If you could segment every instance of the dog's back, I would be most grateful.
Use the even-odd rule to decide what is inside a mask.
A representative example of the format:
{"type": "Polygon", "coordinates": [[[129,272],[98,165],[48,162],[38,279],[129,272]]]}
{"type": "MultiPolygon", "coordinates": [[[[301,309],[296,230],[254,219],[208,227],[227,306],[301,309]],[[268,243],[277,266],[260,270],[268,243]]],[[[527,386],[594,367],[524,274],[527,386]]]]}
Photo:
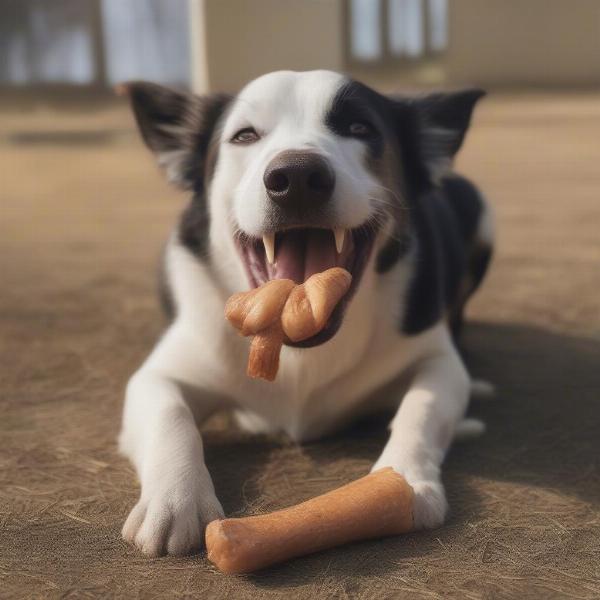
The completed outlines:
{"type": "Polygon", "coordinates": [[[459,331],[466,302],[482,281],[492,255],[493,229],[490,208],[476,187],[467,179],[457,174],[450,174],[443,178],[440,186],[410,203],[409,213],[413,224],[413,242],[415,246],[415,259],[408,300],[402,323],[403,332],[417,334],[425,330],[444,317],[448,319],[455,335],[459,331]]]}

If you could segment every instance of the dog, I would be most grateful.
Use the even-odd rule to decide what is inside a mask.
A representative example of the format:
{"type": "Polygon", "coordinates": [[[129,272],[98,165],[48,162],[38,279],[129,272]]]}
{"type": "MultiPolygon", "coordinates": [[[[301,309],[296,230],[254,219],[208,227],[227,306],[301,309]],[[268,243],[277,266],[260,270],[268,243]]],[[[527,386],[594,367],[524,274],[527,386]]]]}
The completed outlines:
{"type": "Polygon", "coordinates": [[[455,343],[465,304],[484,277],[493,249],[493,221],[490,209],[475,185],[452,171],[452,160],[461,146],[475,105],[485,92],[475,89],[410,97],[388,97],[341,74],[327,71],[296,72],[282,71],[260,76],[234,96],[214,94],[202,97],[139,81],[124,84],[142,137],[173,184],[191,193],[191,200],[167,243],[164,255],[162,298],[172,321],[157,345],[127,386],[119,448],[133,462],[141,483],[141,496],[125,523],[121,535],[148,555],[185,554],[199,549],[206,523],[225,516],[204,461],[200,425],[214,410],[233,409],[241,426],[253,432],[282,431],[298,442],[318,439],[371,411],[394,408],[389,439],[372,470],[390,466],[405,477],[415,491],[414,518],[416,528],[434,528],[443,523],[448,507],[439,471],[443,458],[463,420],[472,385],[455,343]],[[283,347],[278,375],[273,384],[248,378],[245,371],[249,343],[224,320],[224,306],[229,295],[256,287],[273,278],[288,278],[300,283],[313,274],[338,265],[352,273],[352,285],[322,332],[304,342],[283,347]]]}

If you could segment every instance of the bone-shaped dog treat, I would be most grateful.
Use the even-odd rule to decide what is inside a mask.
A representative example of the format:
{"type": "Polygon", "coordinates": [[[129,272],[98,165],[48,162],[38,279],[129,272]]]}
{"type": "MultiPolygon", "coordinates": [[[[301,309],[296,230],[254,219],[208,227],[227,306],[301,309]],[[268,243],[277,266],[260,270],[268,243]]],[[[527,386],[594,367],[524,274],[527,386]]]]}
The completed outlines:
{"type": "Polygon", "coordinates": [[[413,529],[413,512],[414,494],[412,488],[403,477],[390,468],[384,468],[332,491],[292,507],[264,515],[212,521],[207,527],[205,535],[208,558],[224,573],[248,573],[296,557],[355,541],[405,533],[413,529]]]}
{"type": "Polygon", "coordinates": [[[259,377],[271,381],[275,379],[279,363],[279,356],[284,340],[299,342],[319,333],[325,326],[337,304],[349,289],[352,277],[345,269],[336,267],[314,275],[299,285],[288,279],[272,280],[251,291],[235,294],[228,299],[224,316],[245,336],[254,336],[250,349],[247,371],[248,376],[255,378],[259,377]]]}

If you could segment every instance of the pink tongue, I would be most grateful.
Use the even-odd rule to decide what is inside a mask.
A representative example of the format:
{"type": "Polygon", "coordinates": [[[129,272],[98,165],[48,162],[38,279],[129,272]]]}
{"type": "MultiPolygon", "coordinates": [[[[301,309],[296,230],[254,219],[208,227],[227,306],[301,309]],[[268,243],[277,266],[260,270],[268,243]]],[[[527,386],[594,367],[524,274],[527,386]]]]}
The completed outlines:
{"type": "Polygon", "coordinates": [[[276,248],[275,263],[273,267],[273,278],[284,279],[290,279],[298,283],[303,283],[304,279],[304,259],[306,234],[298,230],[293,230],[276,236],[276,248]]]}
{"type": "Polygon", "coordinates": [[[333,234],[331,230],[311,230],[308,235],[305,258],[304,271],[304,281],[316,273],[322,272],[337,265],[337,255],[334,238],[333,234]]]}
{"type": "Polygon", "coordinates": [[[312,229],[308,231],[292,230],[278,235],[276,243],[276,262],[274,266],[274,277],[291,279],[297,283],[302,283],[312,275],[336,266],[337,262],[337,255],[333,235],[330,230],[312,229]]]}

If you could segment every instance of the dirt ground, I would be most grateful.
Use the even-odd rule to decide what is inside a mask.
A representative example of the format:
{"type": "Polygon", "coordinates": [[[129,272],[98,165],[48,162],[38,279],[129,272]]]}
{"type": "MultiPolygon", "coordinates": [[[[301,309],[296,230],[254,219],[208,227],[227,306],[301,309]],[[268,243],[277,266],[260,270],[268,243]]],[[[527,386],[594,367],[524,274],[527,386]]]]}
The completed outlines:
{"type": "MultiPolygon", "coordinates": [[[[599,598],[600,589],[600,94],[533,94],[493,95],[481,105],[457,168],[479,181],[496,208],[499,231],[498,251],[488,281],[471,306],[464,344],[471,373],[497,383],[498,399],[471,406],[471,413],[487,421],[486,436],[452,448],[443,473],[452,509],[447,525],[436,531],[353,545],[297,560],[252,576],[228,577],[216,571],[201,554],[185,558],[146,559],[120,539],[120,526],[139,493],[135,474],[115,448],[125,381],[151,348],[163,324],[155,294],[155,267],[162,243],[185,199],[167,186],[134,133],[125,107],[50,109],[2,108],[0,137],[1,409],[0,418],[0,598],[9,598],[365,598],[599,598]]],[[[365,474],[385,441],[385,421],[373,420],[325,442],[298,447],[283,439],[249,437],[234,430],[223,416],[208,424],[205,438],[208,464],[227,513],[233,515],[284,507],[365,474]]]]}

